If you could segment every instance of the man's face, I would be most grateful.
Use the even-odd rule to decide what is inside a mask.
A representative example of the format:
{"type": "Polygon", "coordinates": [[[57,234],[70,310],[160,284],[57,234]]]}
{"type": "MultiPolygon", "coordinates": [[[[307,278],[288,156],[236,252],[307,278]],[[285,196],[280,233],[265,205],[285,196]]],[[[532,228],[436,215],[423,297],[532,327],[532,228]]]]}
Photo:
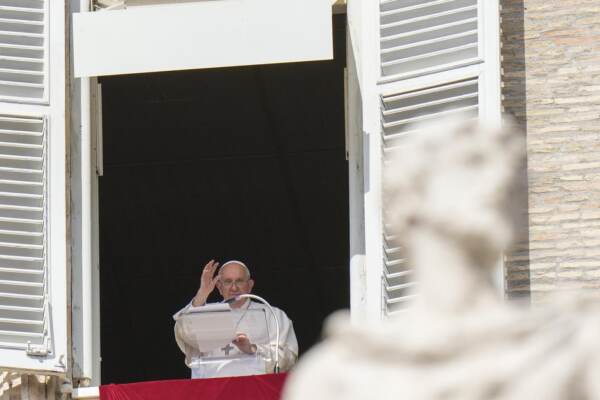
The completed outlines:
{"type": "MultiPolygon", "coordinates": [[[[227,300],[238,295],[250,293],[254,285],[254,281],[248,278],[244,268],[240,265],[235,263],[231,263],[224,267],[220,272],[220,278],[217,283],[217,287],[223,299],[227,300]]],[[[239,302],[244,303],[246,299],[244,299],[239,302]]]]}

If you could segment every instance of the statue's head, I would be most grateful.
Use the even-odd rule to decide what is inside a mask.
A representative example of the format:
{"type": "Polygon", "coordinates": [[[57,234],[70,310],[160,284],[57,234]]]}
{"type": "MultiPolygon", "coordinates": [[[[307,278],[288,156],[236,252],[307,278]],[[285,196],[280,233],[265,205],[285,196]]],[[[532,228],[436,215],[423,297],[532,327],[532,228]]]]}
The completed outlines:
{"type": "Polygon", "coordinates": [[[487,127],[475,121],[453,119],[430,125],[418,127],[418,133],[406,138],[387,166],[385,182],[385,201],[393,231],[410,250],[411,236],[423,230],[428,230],[456,243],[477,258],[479,267],[492,267],[500,253],[513,239],[515,216],[519,202],[516,197],[522,194],[525,147],[523,134],[510,123],[504,123],[502,128],[487,127]]]}

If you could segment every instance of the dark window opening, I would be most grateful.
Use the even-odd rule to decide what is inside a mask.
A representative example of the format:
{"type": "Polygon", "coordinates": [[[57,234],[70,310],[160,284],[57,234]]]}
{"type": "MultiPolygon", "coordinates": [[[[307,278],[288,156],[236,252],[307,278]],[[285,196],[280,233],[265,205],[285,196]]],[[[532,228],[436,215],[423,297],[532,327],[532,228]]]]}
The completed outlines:
{"type": "MultiPolygon", "coordinates": [[[[256,282],[254,291],[285,311],[293,321],[302,354],[319,340],[324,319],[335,310],[349,307],[349,276],[348,165],[345,158],[344,109],[345,15],[334,16],[335,59],[330,61],[103,77],[104,176],[100,178],[100,264],[102,384],[190,377],[174,338],[172,314],[190,301],[198,288],[202,266],[213,257],[221,261],[240,258],[250,266],[256,282]]],[[[209,300],[219,301],[217,294],[209,300]]]]}

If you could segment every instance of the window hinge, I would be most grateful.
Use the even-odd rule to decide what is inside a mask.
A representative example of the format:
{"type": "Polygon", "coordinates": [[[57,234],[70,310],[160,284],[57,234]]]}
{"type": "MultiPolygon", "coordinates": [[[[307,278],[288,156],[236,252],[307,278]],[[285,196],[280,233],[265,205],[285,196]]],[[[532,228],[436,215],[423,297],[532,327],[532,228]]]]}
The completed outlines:
{"type": "Polygon", "coordinates": [[[49,346],[45,345],[32,345],[29,341],[27,344],[26,350],[26,354],[30,356],[44,357],[48,355],[50,353],[49,346]]]}

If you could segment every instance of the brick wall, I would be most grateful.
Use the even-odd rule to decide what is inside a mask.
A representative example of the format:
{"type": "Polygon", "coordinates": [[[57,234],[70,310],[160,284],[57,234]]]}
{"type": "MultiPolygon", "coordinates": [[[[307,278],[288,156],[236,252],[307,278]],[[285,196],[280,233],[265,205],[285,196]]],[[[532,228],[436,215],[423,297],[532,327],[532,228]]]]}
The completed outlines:
{"type": "Polygon", "coordinates": [[[543,301],[551,291],[564,289],[583,288],[600,294],[600,0],[502,0],[503,83],[504,109],[516,118],[526,131],[528,158],[527,162],[528,198],[523,208],[528,210],[528,226],[523,226],[520,243],[510,252],[506,260],[508,296],[530,296],[533,303],[543,301]]]}

